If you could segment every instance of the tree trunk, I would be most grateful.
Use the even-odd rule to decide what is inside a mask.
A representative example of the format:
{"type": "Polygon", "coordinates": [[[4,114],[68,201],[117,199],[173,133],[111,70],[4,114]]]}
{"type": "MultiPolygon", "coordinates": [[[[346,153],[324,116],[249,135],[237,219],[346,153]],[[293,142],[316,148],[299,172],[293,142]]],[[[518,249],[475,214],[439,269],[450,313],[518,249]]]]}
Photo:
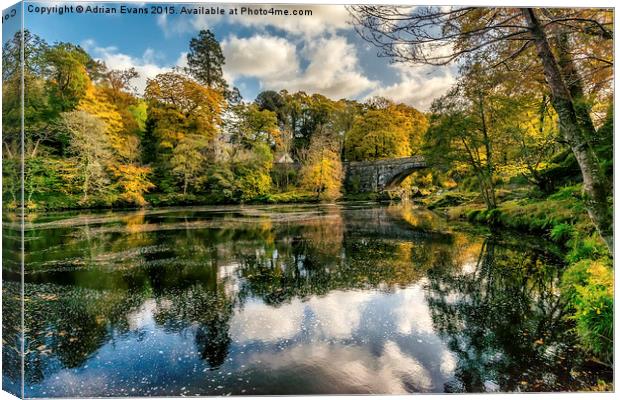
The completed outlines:
{"type": "Polygon", "coordinates": [[[608,197],[611,193],[610,187],[594,152],[590,146],[580,124],[574,103],[560,70],[559,66],[552,52],[546,36],[535,13],[534,9],[525,7],[522,11],[526,19],[540,59],[542,63],[546,80],[551,92],[551,98],[553,106],[558,115],[562,134],[574,153],[582,174],[587,207],[589,215],[597,230],[605,242],[613,257],[613,216],[608,201],[608,197]]]}
{"type": "Polygon", "coordinates": [[[572,57],[570,53],[568,32],[560,32],[557,39],[558,59],[558,64],[562,73],[568,90],[572,98],[579,123],[586,135],[586,139],[591,143],[591,139],[595,136],[596,132],[590,113],[590,109],[586,101],[584,94],[583,83],[572,57]]]}

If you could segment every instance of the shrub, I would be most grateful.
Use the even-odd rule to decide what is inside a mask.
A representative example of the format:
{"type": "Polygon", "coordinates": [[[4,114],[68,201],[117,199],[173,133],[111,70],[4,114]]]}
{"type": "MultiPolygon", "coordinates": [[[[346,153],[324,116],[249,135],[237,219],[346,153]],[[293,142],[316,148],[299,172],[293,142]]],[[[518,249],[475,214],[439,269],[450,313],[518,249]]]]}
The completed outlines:
{"type": "Polygon", "coordinates": [[[471,222],[475,222],[478,220],[478,216],[483,210],[476,209],[468,212],[467,212],[466,216],[467,220],[471,222]]]}
{"type": "Polygon", "coordinates": [[[493,226],[499,226],[501,222],[502,213],[499,209],[495,208],[495,209],[488,210],[484,213],[485,215],[485,221],[488,225],[493,226]]]}
{"type": "Polygon", "coordinates": [[[572,314],[571,318],[576,321],[576,331],[584,348],[605,363],[611,364],[613,355],[613,272],[608,258],[603,260],[582,260],[570,266],[564,273],[562,277],[562,293],[566,298],[572,314]]]}
{"type": "Polygon", "coordinates": [[[566,243],[572,238],[575,233],[574,227],[570,224],[565,223],[561,223],[554,226],[550,233],[550,237],[552,241],[562,244],[562,243],[566,243]]]}
{"type": "Polygon", "coordinates": [[[572,186],[566,186],[560,189],[555,193],[549,196],[549,200],[561,200],[578,199],[582,199],[582,185],[574,185],[572,186]]]}
{"type": "Polygon", "coordinates": [[[579,236],[574,236],[571,240],[572,247],[571,251],[567,254],[566,258],[569,263],[575,263],[582,260],[599,258],[607,253],[604,245],[598,236],[583,237],[579,236]]]}

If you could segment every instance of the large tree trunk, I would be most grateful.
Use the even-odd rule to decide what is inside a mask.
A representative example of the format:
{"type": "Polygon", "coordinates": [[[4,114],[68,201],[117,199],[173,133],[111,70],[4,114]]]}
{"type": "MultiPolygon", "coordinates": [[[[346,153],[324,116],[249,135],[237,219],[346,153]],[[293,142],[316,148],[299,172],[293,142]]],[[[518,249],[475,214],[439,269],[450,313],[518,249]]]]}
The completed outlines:
{"type": "Polygon", "coordinates": [[[546,80],[551,92],[553,106],[558,115],[562,134],[574,153],[582,174],[587,207],[589,215],[599,233],[605,242],[611,254],[613,255],[613,217],[611,208],[608,202],[608,197],[611,193],[610,186],[594,152],[589,144],[580,124],[576,108],[557,61],[551,50],[548,40],[533,9],[525,7],[522,11],[526,19],[540,59],[542,63],[546,80]]]}
{"type": "Polygon", "coordinates": [[[586,135],[586,139],[592,144],[591,140],[597,134],[590,114],[590,109],[586,101],[583,87],[583,83],[576,66],[570,53],[569,37],[567,32],[560,32],[557,38],[558,64],[562,73],[568,90],[572,98],[579,122],[586,135]]]}

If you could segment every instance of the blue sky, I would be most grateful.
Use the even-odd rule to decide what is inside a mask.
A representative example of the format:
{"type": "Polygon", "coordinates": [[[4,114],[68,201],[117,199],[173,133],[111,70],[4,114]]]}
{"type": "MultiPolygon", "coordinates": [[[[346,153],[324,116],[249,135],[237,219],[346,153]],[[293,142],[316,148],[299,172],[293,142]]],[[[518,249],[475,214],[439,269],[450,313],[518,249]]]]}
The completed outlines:
{"type": "MultiPolygon", "coordinates": [[[[343,6],[317,5],[273,6],[282,9],[312,9],[312,16],[177,15],[182,3],[174,3],[177,14],[164,16],[158,15],[53,14],[43,15],[28,11],[28,6],[75,4],[79,3],[25,2],[25,27],[50,42],[65,41],[82,45],[94,58],[101,59],[111,68],[126,68],[133,66],[142,74],[135,84],[142,90],[146,80],[177,65],[183,65],[189,41],[201,29],[211,29],[219,40],[226,58],[225,77],[240,89],[245,100],[252,101],[261,90],[303,90],[309,93],[321,93],[333,99],[346,98],[362,100],[369,96],[380,95],[424,109],[429,107],[432,99],[444,93],[454,81],[453,70],[442,68],[391,64],[388,59],[377,57],[377,50],[359,38],[348,21],[349,15],[343,6]]],[[[106,5],[120,9],[121,4],[140,7],[141,3],[82,3],[83,6],[106,5]]],[[[222,3],[221,7],[228,9],[241,6],[222,3]]],[[[191,7],[209,6],[209,4],[187,4],[191,7]]]]}

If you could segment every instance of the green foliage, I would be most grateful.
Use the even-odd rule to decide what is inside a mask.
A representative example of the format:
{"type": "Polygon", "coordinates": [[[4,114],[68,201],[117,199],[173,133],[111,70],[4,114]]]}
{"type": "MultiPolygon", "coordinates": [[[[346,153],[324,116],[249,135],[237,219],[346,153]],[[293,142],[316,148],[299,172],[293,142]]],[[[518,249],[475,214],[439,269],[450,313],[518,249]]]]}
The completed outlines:
{"type": "Polygon", "coordinates": [[[571,265],[562,275],[562,294],[568,300],[569,308],[576,323],[576,331],[584,347],[590,351],[602,361],[611,365],[613,361],[613,272],[610,259],[601,259],[596,261],[590,260],[582,260],[571,265]]]}
{"type": "Polygon", "coordinates": [[[49,69],[49,78],[47,82],[49,89],[51,98],[51,102],[59,112],[68,111],[74,109],[85,94],[90,80],[87,71],[87,65],[93,61],[79,46],[66,43],[60,43],[50,48],[44,55],[45,61],[49,69]]]}
{"type": "Polygon", "coordinates": [[[568,262],[573,263],[587,259],[596,259],[608,254],[605,245],[601,241],[599,237],[595,235],[584,237],[576,234],[570,242],[572,247],[566,257],[568,262]]]}
{"type": "Polygon", "coordinates": [[[582,185],[573,185],[571,186],[566,186],[561,188],[555,193],[549,196],[549,200],[568,200],[573,199],[582,200],[582,185]]]}
{"type": "Polygon", "coordinates": [[[550,232],[550,237],[554,242],[562,244],[568,242],[573,236],[575,232],[574,227],[570,224],[565,223],[561,223],[554,226],[553,227],[550,232]]]}

